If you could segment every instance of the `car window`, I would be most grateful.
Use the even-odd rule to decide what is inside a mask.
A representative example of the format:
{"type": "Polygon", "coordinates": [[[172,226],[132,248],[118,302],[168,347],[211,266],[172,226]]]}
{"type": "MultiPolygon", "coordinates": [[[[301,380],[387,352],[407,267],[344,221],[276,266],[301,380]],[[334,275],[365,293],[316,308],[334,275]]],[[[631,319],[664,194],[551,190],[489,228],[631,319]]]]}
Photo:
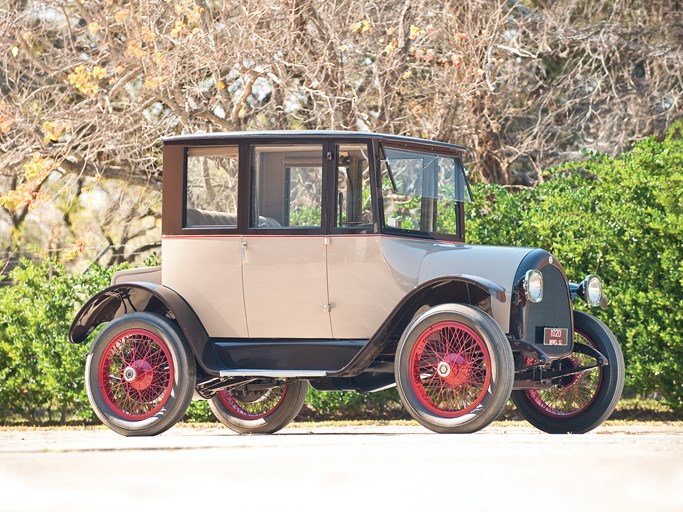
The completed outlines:
{"type": "Polygon", "coordinates": [[[385,226],[402,230],[417,231],[433,234],[458,235],[457,203],[471,200],[460,160],[450,156],[388,147],[384,147],[381,163],[382,194],[385,226]]]}
{"type": "Polygon", "coordinates": [[[238,158],[238,146],[228,146],[230,147],[189,148],[187,152],[186,167],[186,191],[184,219],[184,227],[190,227],[212,225],[236,227],[237,223],[238,158]]]}
{"type": "Polygon", "coordinates": [[[362,144],[358,145],[337,145],[336,162],[335,227],[358,230],[372,230],[373,226],[370,176],[370,171],[367,146],[362,144]]]}
{"type": "Polygon", "coordinates": [[[321,145],[264,146],[252,147],[252,209],[250,223],[251,228],[305,228],[322,227],[322,203],[323,149],[321,145]]]}

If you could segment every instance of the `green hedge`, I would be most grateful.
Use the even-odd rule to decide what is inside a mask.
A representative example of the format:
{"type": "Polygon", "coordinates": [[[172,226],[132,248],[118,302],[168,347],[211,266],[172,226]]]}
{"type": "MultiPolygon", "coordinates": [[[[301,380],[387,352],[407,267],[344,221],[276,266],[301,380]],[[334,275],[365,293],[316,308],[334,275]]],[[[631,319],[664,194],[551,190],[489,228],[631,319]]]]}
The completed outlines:
{"type": "MultiPolygon", "coordinates": [[[[624,349],[627,363],[627,384],[630,392],[662,398],[674,407],[683,409],[683,148],[681,133],[683,124],[676,124],[664,140],[652,138],[639,142],[631,152],[615,158],[590,153],[584,161],[568,164],[547,172],[546,181],[535,188],[513,193],[499,186],[481,185],[474,186],[475,203],[467,208],[467,237],[473,243],[534,246],[550,250],[563,264],[570,278],[578,281],[590,272],[602,275],[610,302],[608,309],[593,311],[614,330],[624,349]]],[[[15,285],[0,288],[0,422],[63,422],[74,419],[89,420],[93,418],[84,389],[83,369],[88,346],[74,346],[67,342],[68,327],[78,305],[108,284],[112,271],[94,266],[84,275],[69,276],[61,265],[51,261],[38,264],[25,262],[9,275],[15,285]]],[[[395,391],[366,395],[310,392],[305,413],[312,417],[394,417],[399,413],[395,391]]],[[[205,404],[194,404],[188,416],[196,420],[211,419],[205,404]]]]}
{"type": "Polygon", "coordinates": [[[561,166],[547,173],[545,182],[533,189],[512,193],[498,186],[480,186],[475,189],[476,203],[467,212],[468,237],[470,242],[496,244],[537,246],[551,251],[562,263],[570,279],[580,280],[589,273],[599,273],[605,283],[610,306],[605,310],[592,310],[614,331],[622,346],[626,357],[627,387],[634,392],[663,397],[675,408],[683,407],[683,124],[679,122],[673,126],[664,141],[652,137],[638,143],[631,152],[615,158],[589,153],[586,160],[561,166]]]}
{"type": "Polygon", "coordinates": [[[74,345],[67,342],[68,330],[75,311],[75,304],[85,302],[92,294],[108,285],[112,272],[94,266],[84,275],[69,276],[62,265],[49,261],[36,264],[25,261],[9,274],[15,285],[0,288],[0,422],[24,421],[29,423],[52,422],[62,423],[75,417],[86,420],[93,418],[84,387],[84,372],[85,356],[88,350],[86,345],[74,345]]]}

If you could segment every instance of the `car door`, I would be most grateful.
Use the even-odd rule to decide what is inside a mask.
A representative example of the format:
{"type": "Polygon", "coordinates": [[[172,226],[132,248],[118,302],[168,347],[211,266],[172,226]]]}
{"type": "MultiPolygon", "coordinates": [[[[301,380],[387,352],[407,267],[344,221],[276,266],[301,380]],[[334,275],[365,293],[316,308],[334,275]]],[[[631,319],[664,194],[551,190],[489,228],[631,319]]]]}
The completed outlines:
{"type": "Polygon", "coordinates": [[[250,148],[249,177],[250,201],[247,226],[241,245],[244,292],[244,300],[249,336],[253,338],[324,339],[332,337],[327,289],[327,248],[324,227],[324,193],[326,144],[321,144],[280,143],[253,143],[250,148]]]}
{"type": "Polygon", "coordinates": [[[237,229],[239,146],[233,145],[190,147],[172,145],[165,147],[164,164],[164,215],[169,224],[177,223],[179,228],[165,234],[162,240],[163,263],[162,268],[162,283],[183,297],[198,315],[209,336],[219,338],[239,338],[248,336],[243,297],[241,250],[242,237],[237,229]]]}
{"type": "Polygon", "coordinates": [[[400,273],[384,258],[384,241],[380,235],[377,214],[377,199],[374,195],[377,185],[373,176],[373,159],[372,146],[364,142],[351,141],[336,143],[333,148],[333,169],[334,183],[330,187],[329,203],[335,205],[330,230],[331,234],[327,248],[329,299],[333,336],[338,339],[368,339],[372,336],[406,292],[402,286],[400,273]]]}

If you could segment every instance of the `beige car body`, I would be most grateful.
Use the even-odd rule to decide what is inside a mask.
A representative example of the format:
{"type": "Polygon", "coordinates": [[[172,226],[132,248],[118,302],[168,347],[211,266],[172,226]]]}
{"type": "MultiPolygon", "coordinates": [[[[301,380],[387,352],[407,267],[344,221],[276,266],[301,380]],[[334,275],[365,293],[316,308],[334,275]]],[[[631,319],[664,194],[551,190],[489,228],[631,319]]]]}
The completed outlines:
{"type": "Polygon", "coordinates": [[[468,275],[484,277],[505,290],[505,302],[493,299],[490,313],[505,332],[509,331],[513,278],[522,259],[531,251],[527,248],[507,248],[421,240],[374,234],[369,235],[315,236],[242,236],[238,235],[198,237],[168,236],[161,241],[164,260],[162,270],[133,269],[117,272],[111,284],[139,281],[156,281],[181,295],[198,315],[211,338],[300,338],[369,339],[407,293],[431,279],[446,276],[468,275]]]}

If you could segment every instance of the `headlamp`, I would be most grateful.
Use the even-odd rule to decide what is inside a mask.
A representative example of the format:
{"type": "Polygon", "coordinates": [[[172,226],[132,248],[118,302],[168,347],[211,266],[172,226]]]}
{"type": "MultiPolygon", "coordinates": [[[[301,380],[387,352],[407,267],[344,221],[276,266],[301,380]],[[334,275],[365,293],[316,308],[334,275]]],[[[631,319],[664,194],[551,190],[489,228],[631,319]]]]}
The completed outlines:
{"type": "Polygon", "coordinates": [[[596,275],[588,275],[584,280],[582,284],[583,290],[583,295],[584,299],[588,305],[596,307],[596,306],[600,306],[603,295],[602,282],[600,278],[596,275]]]}
{"type": "Polygon", "coordinates": [[[524,280],[524,290],[526,298],[533,303],[537,303],[543,300],[543,277],[540,271],[536,270],[530,270],[526,272],[524,280]]]}

